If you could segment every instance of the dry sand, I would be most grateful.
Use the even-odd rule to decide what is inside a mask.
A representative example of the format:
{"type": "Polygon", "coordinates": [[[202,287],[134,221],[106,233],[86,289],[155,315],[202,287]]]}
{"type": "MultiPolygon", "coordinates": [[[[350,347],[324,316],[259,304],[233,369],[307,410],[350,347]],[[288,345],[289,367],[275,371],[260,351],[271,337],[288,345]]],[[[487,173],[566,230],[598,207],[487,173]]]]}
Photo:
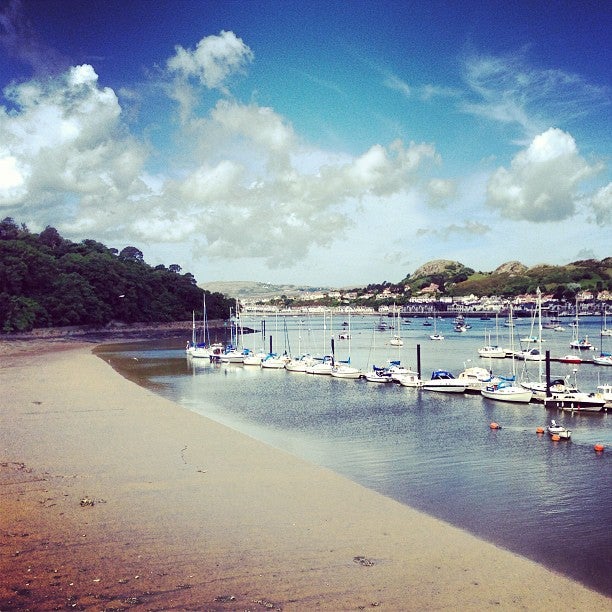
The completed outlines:
{"type": "Polygon", "coordinates": [[[0,350],[0,481],[1,485],[0,546],[0,610],[124,610],[357,610],[377,607],[387,610],[580,610],[611,609],[612,600],[529,561],[333,474],[197,415],[122,378],[86,345],[60,345],[68,350],[39,351],[41,342],[27,344],[27,350],[0,350]]]}

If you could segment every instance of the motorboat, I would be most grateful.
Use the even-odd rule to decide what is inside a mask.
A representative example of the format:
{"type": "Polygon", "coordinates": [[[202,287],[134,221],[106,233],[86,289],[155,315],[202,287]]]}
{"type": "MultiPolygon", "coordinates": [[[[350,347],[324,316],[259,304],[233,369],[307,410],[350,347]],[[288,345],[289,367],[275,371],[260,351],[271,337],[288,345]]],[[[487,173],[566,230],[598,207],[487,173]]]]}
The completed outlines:
{"type": "Polygon", "coordinates": [[[527,361],[545,361],[546,357],[544,352],[543,354],[538,348],[534,348],[524,351],[520,351],[515,353],[515,357],[520,360],[527,361]]]}
{"type": "Polygon", "coordinates": [[[601,384],[597,386],[597,395],[602,398],[606,401],[605,408],[612,408],[612,384],[601,384]]]}
{"type": "Polygon", "coordinates": [[[550,424],[546,429],[547,433],[552,437],[557,436],[562,439],[570,439],[572,432],[559,424],[553,419],[550,424]]]}
{"type": "Polygon", "coordinates": [[[467,368],[458,375],[457,379],[463,382],[466,382],[466,392],[479,394],[484,386],[492,382],[492,377],[491,372],[484,368],[476,366],[467,368]]]}
{"type": "Polygon", "coordinates": [[[231,348],[222,355],[220,357],[220,361],[223,363],[227,363],[240,364],[244,363],[245,352],[242,350],[231,348]]]}
{"type": "Polygon", "coordinates": [[[423,383],[419,376],[418,372],[409,371],[409,372],[399,375],[396,379],[401,385],[407,387],[418,388],[422,387],[423,383]]]}
{"type": "Polygon", "coordinates": [[[581,357],[577,355],[566,355],[558,359],[559,362],[565,363],[576,364],[580,364],[582,361],[581,357]]]}
{"type": "Polygon", "coordinates": [[[430,380],[423,381],[422,388],[425,390],[452,393],[465,393],[467,386],[467,382],[456,378],[449,372],[445,370],[434,370],[430,380]]]}
{"type": "Polygon", "coordinates": [[[575,412],[601,412],[606,404],[606,400],[598,394],[576,391],[567,391],[560,393],[556,393],[544,400],[544,406],[548,409],[560,409],[564,411],[575,412]]]}
{"type": "Polygon", "coordinates": [[[385,367],[385,372],[390,376],[393,381],[398,382],[400,377],[406,374],[415,373],[410,370],[404,366],[402,366],[400,360],[390,360],[386,368],[385,367]]]}
{"type": "Polygon", "coordinates": [[[443,335],[439,333],[434,333],[436,334],[432,334],[428,337],[432,340],[435,340],[440,341],[445,339],[443,335]]]}
{"type": "Polygon", "coordinates": [[[549,396],[569,392],[577,392],[577,388],[568,382],[569,376],[565,379],[559,378],[551,381],[547,393],[546,382],[530,382],[524,381],[520,383],[522,387],[531,391],[533,401],[542,402],[549,396]]]}
{"type": "Polygon", "coordinates": [[[489,399],[500,401],[516,403],[529,403],[533,395],[532,391],[523,387],[515,385],[512,380],[502,380],[500,382],[484,386],[481,391],[482,396],[489,399]]]}
{"type": "Polygon", "coordinates": [[[502,359],[506,357],[506,351],[504,348],[494,345],[487,345],[478,349],[479,356],[485,358],[502,358],[502,359]]]}

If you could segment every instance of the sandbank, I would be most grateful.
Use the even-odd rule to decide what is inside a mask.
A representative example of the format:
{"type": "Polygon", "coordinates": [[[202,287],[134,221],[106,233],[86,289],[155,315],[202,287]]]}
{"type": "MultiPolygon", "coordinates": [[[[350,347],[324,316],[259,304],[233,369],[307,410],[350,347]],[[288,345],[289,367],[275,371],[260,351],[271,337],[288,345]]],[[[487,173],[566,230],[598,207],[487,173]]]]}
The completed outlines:
{"type": "Polygon", "coordinates": [[[375,607],[387,610],[586,610],[610,608],[610,599],[543,567],[320,468],[189,411],[121,377],[84,342],[49,346],[31,342],[28,350],[0,351],[0,479],[2,495],[0,521],[0,610],[125,610],[361,610],[375,607]]]}

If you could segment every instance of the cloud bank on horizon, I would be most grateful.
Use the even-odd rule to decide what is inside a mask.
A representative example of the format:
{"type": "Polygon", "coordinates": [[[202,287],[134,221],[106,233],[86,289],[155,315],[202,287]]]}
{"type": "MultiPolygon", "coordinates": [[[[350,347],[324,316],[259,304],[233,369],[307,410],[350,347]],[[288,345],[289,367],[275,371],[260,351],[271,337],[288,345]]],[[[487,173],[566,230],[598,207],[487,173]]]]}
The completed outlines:
{"type": "Polygon", "coordinates": [[[512,55],[463,56],[459,85],[413,84],[391,71],[381,76],[379,87],[405,99],[409,106],[442,100],[454,114],[453,121],[472,120],[494,126],[481,141],[480,161],[450,172],[446,168],[447,143],[407,141],[399,136],[361,148],[322,146],[295,128],[291,117],[257,101],[257,94],[241,100],[236,91],[259,60],[256,51],[238,33],[228,30],[205,34],[189,46],[175,44],[174,52],[130,86],[106,87],[94,62],[68,65],[59,51],[49,50],[35,32],[18,25],[21,2],[12,1],[0,16],[0,38],[7,54],[32,67],[32,74],[5,83],[0,111],[0,216],[11,216],[38,231],[51,224],[68,237],[143,245],[163,254],[171,253],[200,280],[198,261],[207,270],[203,276],[256,280],[302,278],[312,283],[346,284],[333,262],[345,266],[344,277],[355,284],[405,276],[407,269],[432,258],[456,258],[477,268],[473,260],[485,245],[502,243],[484,259],[498,264],[509,259],[534,258],[562,264],[586,246],[600,256],[610,256],[609,227],[612,221],[612,189],[604,153],[583,153],[569,126],[586,116],[609,110],[609,88],[555,68],[531,69],[524,50],[512,55]],[[404,252],[384,274],[368,264],[378,252],[381,262],[389,252],[404,252]],[[577,225],[604,244],[582,243],[569,248],[567,242],[577,225]],[[497,146],[486,147],[489,134],[508,133],[504,162],[497,146]],[[151,117],[146,96],[158,98],[163,112],[151,117]],[[516,233],[516,253],[512,249],[511,234],[516,233]],[[307,264],[321,256],[328,263],[307,264]],[[526,243],[517,233],[530,233],[526,243]]]}

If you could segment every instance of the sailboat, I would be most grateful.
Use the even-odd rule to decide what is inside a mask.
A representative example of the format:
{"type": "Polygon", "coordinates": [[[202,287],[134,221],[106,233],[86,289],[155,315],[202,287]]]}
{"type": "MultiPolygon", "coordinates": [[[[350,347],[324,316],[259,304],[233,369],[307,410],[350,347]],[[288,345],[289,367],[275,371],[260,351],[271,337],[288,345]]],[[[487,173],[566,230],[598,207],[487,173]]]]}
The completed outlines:
{"type": "Polygon", "coordinates": [[[202,358],[210,360],[213,355],[218,355],[222,353],[223,345],[220,344],[212,346],[208,337],[208,327],[205,294],[203,292],[203,299],[202,342],[196,342],[195,313],[192,313],[192,340],[191,344],[187,349],[187,354],[194,358],[202,358]]]}
{"type": "Polygon", "coordinates": [[[491,336],[489,331],[488,334],[488,341],[487,338],[487,333],[485,333],[485,346],[481,347],[478,352],[481,357],[487,358],[505,358],[506,354],[506,350],[499,345],[499,335],[498,316],[496,313],[495,317],[496,321],[496,344],[494,345],[491,344],[491,336]]]}
{"type": "Polygon", "coordinates": [[[606,309],[604,306],[603,321],[603,326],[600,332],[601,337],[602,336],[612,336],[612,330],[611,328],[607,328],[607,320],[606,322],[607,313],[606,309]]]}
{"type": "MultiPolygon", "coordinates": [[[[238,301],[236,299],[236,306],[234,320],[234,324],[231,328],[231,344],[227,351],[221,356],[221,362],[226,363],[243,364],[245,355],[245,352],[242,347],[243,343],[243,329],[241,319],[241,315],[238,301]]],[[[232,320],[230,308],[230,321],[232,320]]]]}
{"type": "Polygon", "coordinates": [[[444,336],[437,332],[437,315],[438,314],[434,313],[434,333],[428,337],[432,340],[444,340],[444,336]]]}
{"type": "Polygon", "coordinates": [[[593,357],[594,364],[599,365],[608,366],[612,366],[612,355],[608,352],[604,352],[603,347],[603,338],[608,334],[604,334],[605,329],[605,310],[604,312],[604,327],[601,332],[600,337],[600,352],[599,356],[593,357]]]}
{"type": "Polygon", "coordinates": [[[350,311],[349,309],[348,328],[348,357],[346,361],[334,362],[331,372],[332,376],[337,378],[354,379],[360,379],[362,375],[361,369],[351,366],[350,360],[351,350],[351,324],[350,311]]]}
{"type": "Polygon", "coordinates": [[[579,338],[579,317],[578,298],[576,298],[576,306],[575,323],[573,329],[573,335],[572,340],[570,343],[570,348],[580,350],[593,350],[593,346],[588,339],[588,336],[586,336],[582,339],[579,338]]]}
{"type": "MultiPolygon", "coordinates": [[[[386,368],[374,365],[373,363],[372,369],[366,372],[364,376],[368,382],[381,383],[391,383],[392,379],[386,368]]],[[[373,330],[372,341],[370,349],[370,355],[375,355],[376,353],[376,326],[373,330]]],[[[368,365],[370,362],[370,356],[368,358],[368,365]]]]}
{"type": "MultiPolygon", "coordinates": [[[[289,360],[286,350],[282,356],[273,351],[273,344],[272,335],[270,335],[269,342],[269,352],[261,362],[261,368],[266,369],[284,369],[286,364],[289,360]]],[[[275,316],[275,334],[278,338],[278,313],[275,316]]],[[[287,344],[287,332],[286,321],[284,321],[285,331],[285,347],[287,344]]]]}
{"type": "Polygon", "coordinates": [[[516,373],[514,353],[514,333],[512,304],[510,305],[509,318],[511,332],[510,336],[511,340],[512,364],[512,377],[505,379],[500,377],[500,381],[483,387],[481,391],[482,396],[493,400],[517,403],[529,403],[532,398],[532,391],[524,388],[515,384],[516,377],[516,373]]]}
{"type": "Polygon", "coordinates": [[[285,365],[285,370],[292,372],[305,372],[307,367],[314,364],[314,359],[311,355],[302,353],[302,327],[303,323],[301,320],[298,324],[298,350],[297,357],[292,357],[285,365]]]}
{"type": "Polygon", "coordinates": [[[388,343],[392,346],[396,346],[401,347],[404,343],[401,337],[401,323],[400,319],[399,310],[396,309],[394,304],[394,308],[396,319],[396,325],[395,323],[396,332],[388,343]]]}
{"type": "MultiPolygon", "coordinates": [[[[306,367],[305,372],[309,374],[322,375],[330,375],[334,364],[334,360],[333,355],[324,355],[322,358],[313,358],[313,363],[306,367]]],[[[323,354],[326,350],[327,332],[327,324],[326,313],[324,309],[323,316],[323,354]]],[[[332,329],[331,314],[330,315],[330,330],[332,329]]],[[[332,348],[333,350],[333,343],[332,348]]]]}
{"type": "Polygon", "coordinates": [[[258,351],[251,351],[245,348],[245,354],[243,364],[246,366],[260,366],[262,361],[266,356],[264,348],[265,342],[265,318],[261,322],[261,336],[262,348],[258,351]]]}

